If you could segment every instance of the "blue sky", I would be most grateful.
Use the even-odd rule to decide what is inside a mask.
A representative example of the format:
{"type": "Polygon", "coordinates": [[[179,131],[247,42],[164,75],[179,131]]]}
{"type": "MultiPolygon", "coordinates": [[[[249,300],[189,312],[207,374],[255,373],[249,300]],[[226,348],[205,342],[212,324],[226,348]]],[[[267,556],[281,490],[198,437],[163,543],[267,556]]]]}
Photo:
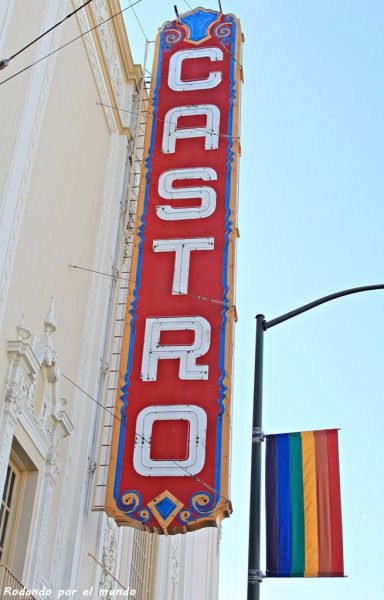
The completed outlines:
{"type": "MultiPolygon", "coordinates": [[[[239,317],[236,332],[232,470],[232,497],[235,513],[223,523],[220,586],[220,600],[246,598],[246,584],[254,335],[254,316],[261,311],[269,319],[325,294],[360,285],[384,283],[383,254],[384,196],[384,102],[383,37],[384,3],[379,0],[325,0],[316,3],[302,0],[222,1],[223,11],[235,13],[241,20],[245,35],[240,180],[240,234],[237,273],[237,306],[239,317]]],[[[317,580],[264,580],[261,597],[266,600],[291,599],[353,600],[362,597],[377,598],[381,585],[384,491],[382,458],[384,454],[383,422],[384,372],[384,291],[377,291],[337,300],[268,331],[265,336],[264,403],[263,430],[268,433],[340,426],[340,452],[346,578],[317,580]]],[[[173,0],[144,1],[134,7],[148,38],[153,40],[161,22],[174,19],[173,0]]],[[[131,11],[126,12],[127,28],[136,62],[143,62],[144,38],[131,11]]],[[[184,0],[176,2],[180,13],[190,10],[184,0]]],[[[217,9],[217,2],[206,2],[203,7],[217,9]]],[[[194,9],[200,4],[187,0],[194,9]]],[[[121,0],[124,8],[130,1],[121,0]]]]}

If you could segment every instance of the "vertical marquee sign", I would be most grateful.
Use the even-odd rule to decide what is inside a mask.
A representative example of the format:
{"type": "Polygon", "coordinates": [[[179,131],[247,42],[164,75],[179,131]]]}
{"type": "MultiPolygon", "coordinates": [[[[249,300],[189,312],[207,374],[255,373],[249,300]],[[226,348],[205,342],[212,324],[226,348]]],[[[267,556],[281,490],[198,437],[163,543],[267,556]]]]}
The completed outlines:
{"type": "Polygon", "coordinates": [[[234,313],[234,283],[239,135],[239,114],[242,36],[238,20],[233,16],[198,8],[161,27],[157,39],[137,219],[120,368],[120,387],[117,400],[105,509],[118,523],[161,533],[180,533],[215,524],[230,513],[228,481],[229,463],[232,356],[234,313]]]}

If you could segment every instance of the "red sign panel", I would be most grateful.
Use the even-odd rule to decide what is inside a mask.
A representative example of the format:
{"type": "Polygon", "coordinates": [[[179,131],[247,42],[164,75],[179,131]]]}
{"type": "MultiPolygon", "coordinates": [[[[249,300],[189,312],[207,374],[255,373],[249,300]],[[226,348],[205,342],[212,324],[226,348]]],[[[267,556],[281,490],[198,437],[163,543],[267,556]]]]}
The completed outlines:
{"type": "Polygon", "coordinates": [[[117,522],[157,532],[180,533],[216,523],[231,512],[228,487],[232,356],[234,313],[234,282],[239,134],[238,118],[241,80],[240,56],[242,37],[238,21],[231,15],[198,9],[165,26],[158,33],[137,218],[120,371],[120,389],[118,394],[105,509],[117,522]]]}

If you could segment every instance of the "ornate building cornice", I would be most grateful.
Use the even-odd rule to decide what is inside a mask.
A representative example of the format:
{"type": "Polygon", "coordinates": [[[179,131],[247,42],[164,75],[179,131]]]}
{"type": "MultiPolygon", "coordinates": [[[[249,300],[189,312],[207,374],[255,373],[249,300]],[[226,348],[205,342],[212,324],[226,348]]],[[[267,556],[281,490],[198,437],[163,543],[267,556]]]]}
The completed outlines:
{"type": "MultiPolygon", "coordinates": [[[[141,65],[134,64],[129,44],[122,14],[116,14],[121,11],[120,0],[95,0],[86,8],[86,16],[79,13],[79,21],[83,31],[92,27],[96,28],[92,32],[92,45],[89,36],[85,36],[86,47],[99,90],[101,102],[115,108],[103,107],[112,132],[116,131],[111,122],[112,117],[117,127],[117,132],[122,135],[127,135],[130,141],[133,137],[135,117],[132,113],[132,92],[138,92],[143,75],[141,65]],[[97,27],[97,25],[108,19],[110,20],[97,27]],[[111,15],[117,15],[113,19],[111,15]]],[[[80,0],[76,0],[76,5],[81,4],[80,0]]]]}

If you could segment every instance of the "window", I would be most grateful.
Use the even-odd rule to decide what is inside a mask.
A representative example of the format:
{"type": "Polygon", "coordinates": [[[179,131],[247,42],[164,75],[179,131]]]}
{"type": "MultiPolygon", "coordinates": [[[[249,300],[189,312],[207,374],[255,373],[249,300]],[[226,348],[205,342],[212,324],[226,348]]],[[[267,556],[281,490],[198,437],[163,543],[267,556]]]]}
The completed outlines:
{"type": "Polygon", "coordinates": [[[154,535],[141,531],[135,530],[133,537],[132,559],[131,564],[130,589],[136,589],[136,597],[145,600],[149,599],[151,583],[151,576],[152,562],[154,559],[154,535]]]}
{"type": "Polygon", "coordinates": [[[13,460],[11,459],[8,466],[5,484],[1,503],[0,516],[0,561],[4,561],[6,555],[7,545],[7,541],[11,538],[10,533],[13,527],[15,519],[16,507],[18,495],[18,489],[20,482],[20,472],[13,460]]]}
{"type": "Polygon", "coordinates": [[[19,581],[23,581],[29,562],[33,557],[29,557],[28,550],[32,532],[32,525],[34,521],[34,505],[38,476],[38,472],[26,449],[22,447],[18,439],[14,436],[9,460],[4,488],[2,494],[0,512],[0,562],[7,567],[19,581]]]}

